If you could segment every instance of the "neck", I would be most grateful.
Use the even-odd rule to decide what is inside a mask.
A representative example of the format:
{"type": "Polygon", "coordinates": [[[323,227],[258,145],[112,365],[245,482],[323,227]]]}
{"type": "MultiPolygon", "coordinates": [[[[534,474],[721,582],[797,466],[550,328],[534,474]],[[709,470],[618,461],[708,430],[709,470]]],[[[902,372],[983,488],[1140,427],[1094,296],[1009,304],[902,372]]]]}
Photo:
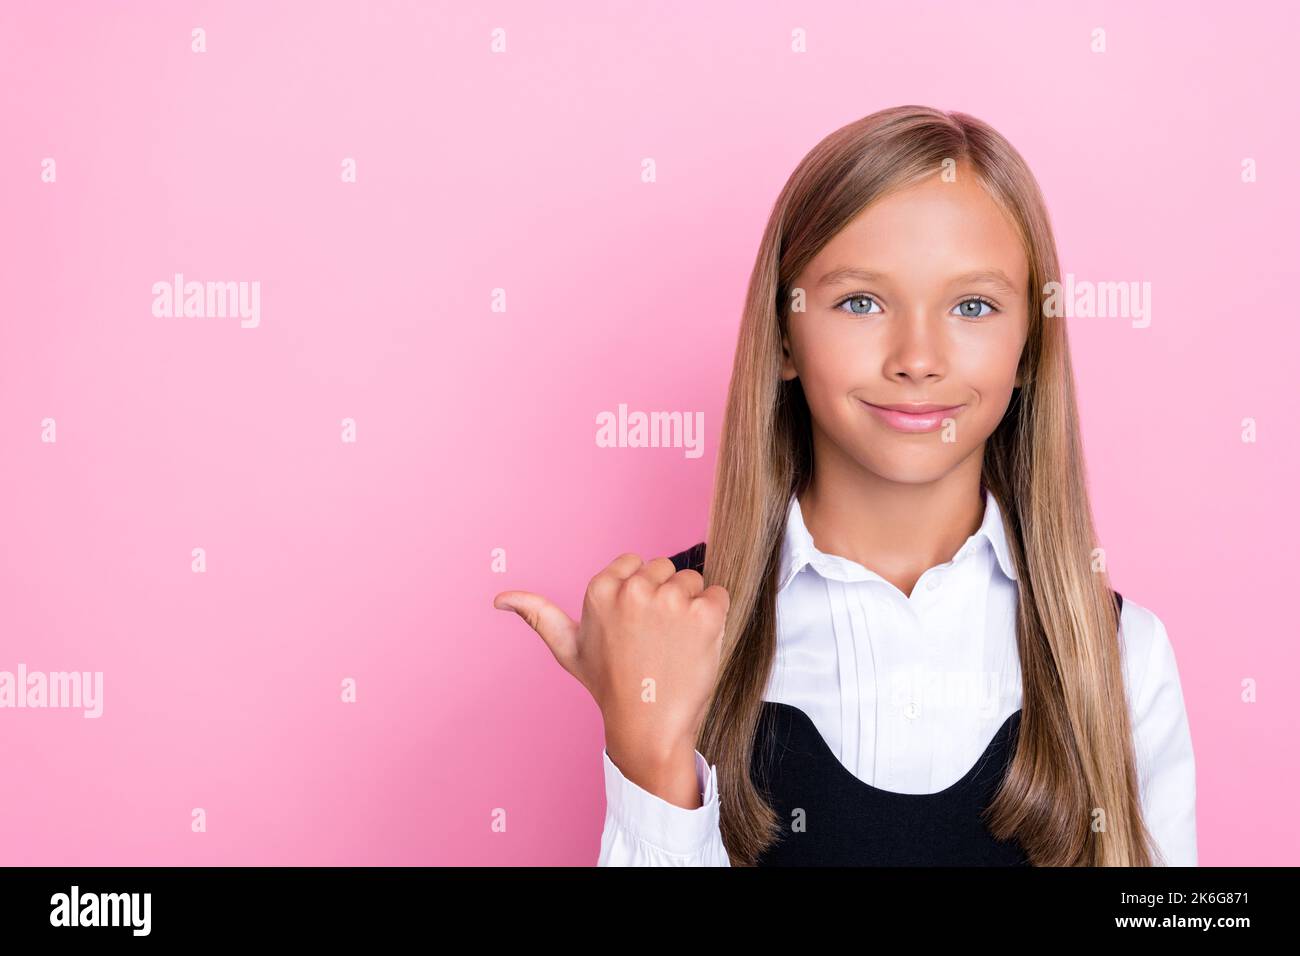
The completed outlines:
{"type": "Polygon", "coordinates": [[[980,448],[944,477],[929,483],[900,483],[879,477],[853,463],[851,467],[823,467],[819,460],[810,485],[798,499],[804,522],[818,550],[852,560],[882,576],[909,597],[922,572],[951,560],[959,548],[982,524],[985,505],[980,481],[983,452],[980,448]]]}

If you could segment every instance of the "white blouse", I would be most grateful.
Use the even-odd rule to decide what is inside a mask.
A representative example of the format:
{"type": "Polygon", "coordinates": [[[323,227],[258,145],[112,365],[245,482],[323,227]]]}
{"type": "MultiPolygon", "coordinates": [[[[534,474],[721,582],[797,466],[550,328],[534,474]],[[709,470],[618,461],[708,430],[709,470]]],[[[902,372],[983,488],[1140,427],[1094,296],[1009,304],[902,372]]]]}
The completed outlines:
{"type": "MultiPolygon", "coordinates": [[[[791,496],[780,558],[776,613],[776,657],[764,698],[804,710],[844,767],[870,786],[905,793],[933,793],[956,783],[973,767],[1005,720],[1023,704],[1015,626],[1018,596],[1015,572],[996,499],[986,491],[984,521],[949,562],[924,571],[909,597],[889,581],[852,560],[818,551],[803,521],[797,496],[791,496]]],[[[1143,816],[1168,866],[1196,866],[1195,769],[1189,726],[1172,646],[1160,618],[1125,595],[1120,624],[1123,668],[1132,716],[1143,816]]],[[[603,759],[607,807],[598,866],[731,865],[720,835],[717,769],[695,752],[703,805],[691,811],[667,802],[625,778],[605,751],[603,759]]]]}

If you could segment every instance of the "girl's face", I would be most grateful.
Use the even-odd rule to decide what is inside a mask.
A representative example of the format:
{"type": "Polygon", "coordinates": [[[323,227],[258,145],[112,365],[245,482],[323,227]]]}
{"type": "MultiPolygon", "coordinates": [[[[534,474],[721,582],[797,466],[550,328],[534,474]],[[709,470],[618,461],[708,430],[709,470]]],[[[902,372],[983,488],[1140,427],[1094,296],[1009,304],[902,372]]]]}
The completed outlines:
{"type": "Polygon", "coordinates": [[[800,377],[812,417],[816,444],[830,441],[832,454],[843,455],[884,480],[906,483],[935,482],[984,446],[1009,405],[1028,328],[1028,262],[1016,230],[965,166],[958,166],[954,183],[935,176],[873,202],[823,248],[793,284],[804,293],[804,311],[790,311],[782,378],[800,377]]]}

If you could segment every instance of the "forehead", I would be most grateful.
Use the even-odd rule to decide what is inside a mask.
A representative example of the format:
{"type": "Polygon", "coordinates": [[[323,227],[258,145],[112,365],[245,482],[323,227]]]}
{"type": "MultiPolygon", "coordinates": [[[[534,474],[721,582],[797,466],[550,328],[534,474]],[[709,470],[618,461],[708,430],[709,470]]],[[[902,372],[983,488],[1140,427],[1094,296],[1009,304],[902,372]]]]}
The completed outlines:
{"type": "Polygon", "coordinates": [[[1017,228],[966,167],[958,167],[956,182],[945,182],[936,175],[875,200],[829,241],[808,266],[808,282],[814,284],[830,270],[859,267],[905,282],[938,284],[954,275],[985,270],[1002,270],[1022,289],[1028,284],[1028,263],[1017,228]]]}

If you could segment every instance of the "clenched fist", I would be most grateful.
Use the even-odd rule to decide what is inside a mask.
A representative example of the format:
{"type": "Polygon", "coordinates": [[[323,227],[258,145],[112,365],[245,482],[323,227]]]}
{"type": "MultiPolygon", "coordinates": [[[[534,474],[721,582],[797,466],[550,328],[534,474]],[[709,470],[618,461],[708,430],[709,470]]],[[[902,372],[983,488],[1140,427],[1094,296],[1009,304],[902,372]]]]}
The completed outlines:
{"type": "Polygon", "coordinates": [[[692,569],[678,571],[666,556],[646,562],[629,552],[618,557],[589,581],[578,624],[547,598],[527,591],[502,591],[493,602],[496,608],[514,610],[539,634],[562,667],[588,688],[603,716],[608,756],[627,778],[660,797],[691,809],[700,805],[694,758],[696,738],[707,712],[719,666],[730,596],[720,585],[704,588],[702,575],[692,569]]]}

